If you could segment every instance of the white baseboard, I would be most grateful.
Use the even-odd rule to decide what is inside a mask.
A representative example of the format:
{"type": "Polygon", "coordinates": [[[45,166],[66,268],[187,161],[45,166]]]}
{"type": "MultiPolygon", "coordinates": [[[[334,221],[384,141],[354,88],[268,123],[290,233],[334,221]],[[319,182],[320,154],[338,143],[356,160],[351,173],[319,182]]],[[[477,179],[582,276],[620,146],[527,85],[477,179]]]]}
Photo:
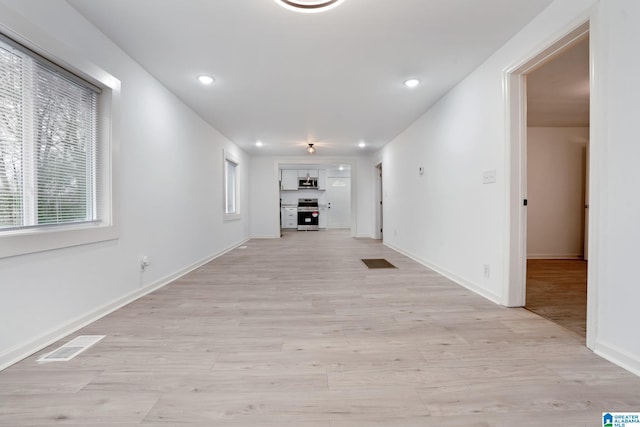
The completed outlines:
{"type": "Polygon", "coordinates": [[[596,341],[596,344],[593,351],[598,355],[603,358],[621,367],[638,376],[640,376],[640,361],[637,356],[631,355],[611,344],[596,341]]]}
{"type": "Polygon", "coordinates": [[[148,285],[118,298],[74,319],[22,344],[13,347],[0,354],[0,371],[37,352],[63,338],[128,304],[156,290],[161,288],[205,264],[225,254],[247,242],[250,238],[246,238],[241,241],[191,264],[148,285]]]}
{"type": "Polygon", "coordinates": [[[354,237],[360,239],[366,239],[381,240],[379,239],[374,239],[376,238],[369,234],[358,234],[354,237]]]}
{"type": "Polygon", "coordinates": [[[564,259],[571,260],[583,260],[583,254],[581,253],[579,254],[527,254],[527,259],[556,259],[560,260],[564,259]]]}
{"type": "Polygon", "coordinates": [[[466,288],[479,295],[497,304],[502,305],[500,297],[475,284],[452,273],[443,268],[422,259],[412,254],[394,246],[385,241],[382,244],[406,256],[428,268],[449,279],[461,286],[466,288]]]}

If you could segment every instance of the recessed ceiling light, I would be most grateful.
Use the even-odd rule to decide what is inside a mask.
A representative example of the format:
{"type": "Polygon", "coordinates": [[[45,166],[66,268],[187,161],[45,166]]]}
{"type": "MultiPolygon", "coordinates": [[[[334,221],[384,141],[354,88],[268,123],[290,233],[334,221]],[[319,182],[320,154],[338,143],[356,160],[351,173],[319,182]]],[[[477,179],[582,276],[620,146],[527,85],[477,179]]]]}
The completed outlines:
{"type": "Polygon", "coordinates": [[[361,148],[364,148],[366,145],[366,143],[362,141],[357,145],[361,148]]]}
{"type": "Polygon", "coordinates": [[[345,170],[344,169],[344,166],[340,165],[338,169],[341,171],[345,170]]]}
{"type": "Polygon", "coordinates": [[[203,84],[205,85],[209,85],[213,83],[214,82],[214,78],[211,77],[206,75],[201,75],[199,76],[198,77],[198,81],[203,84]]]}
{"type": "Polygon", "coordinates": [[[262,141],[256,141],[255,145],[258,147],[262,147],[263,145],[262,141]]]}
{"type": "Polygon", "coordinates": [[[406,87],[413,88],[419,85],[420,84],[420,80],[416,79],[409,79],[404,82],[404,84],[406,87]]]}
{"type": "Polygon", "coordinates": [[[345,0],[275,0],[278,4],[288,9],[296,12],[309,13],[313,13],[326,11],[333,8],[337,6],[345,0]]]}

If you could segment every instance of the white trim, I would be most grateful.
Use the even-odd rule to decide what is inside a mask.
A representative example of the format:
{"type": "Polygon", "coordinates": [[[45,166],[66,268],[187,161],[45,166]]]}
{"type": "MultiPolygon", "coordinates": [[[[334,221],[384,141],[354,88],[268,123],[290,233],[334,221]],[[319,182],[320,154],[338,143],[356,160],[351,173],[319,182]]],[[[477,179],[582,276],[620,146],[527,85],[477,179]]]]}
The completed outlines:
{"type": "Polygon", "coordinates": [[[223,222],[236,221],[241,219],[241,209],[240,198],[241,194],[240,171],[240,163],[238,158],[227,150],[223,150],[223,168],[222,166],[223,174],[223,222]],[[234,212],[227,212],[228,182],[227,183],[228,175],[228,163],[232,163],[234,166],[234,183],[233,192],[234,212]]]}
{"type": "MultiPolygon", "coordinates": [[[[505,263],[505,276],[503,304],[510,307],[524,306],[526,297],[526,271],[527,213],[522,201],[527,198],[526,185],[527,174],[526,169],[526,146],[527,140],[526,129],[526,86],[525,75],[547,62],[554,56],[581,41],[589,34],[590,12],[575,20],[558,34],[542,43],[531,53],[503,71],[503,91],[504,95],[506,140],[505,149],[505,166],[507,187],[506,192],[505,214],[508,219],[505,226],[505,263]]],[[[588,311],[588,317],[595,315],[595,311],[588,311]]]]}
{"type": "Polygon", "coordinates": [[[225,213],[224,216],[223,220],[224,222],[228,222],[237,221],[241,219],[241,214],[237,213],[229,214],[225,213]]]}
{"type": "Polygon", "coordinates": [[[282,236],[278,235],[265,235],[261,236],[251,236],[251,239],[278,239],[282,236]]]}
{"type": "Polygon", "coordinates": [[[374,223],[373,238],[379,240],[383,239],[384,231],[383,233],[384,226],[383,222],[384,218],[383,210],[384,206],[384,198],[382,193],[383,189],[383,166],[382,161],[374,165],[374,187],[373,191],[374,195],[374,223]]]}
{"type": "Polygon", "coordinates": [[[526,135],[526,104],[526,83],[523,75],[516,74],[510,70],[505,70],[503,77],[503,91],[505,106],[505,127],[506,133],[505,156],[505,182],[508,186],[506,190],[505,205],[505,217],[510,219],[506,224],[504,246],[508,249],[505,253],[504,276],[503,305],[510,307],[519,307],[525,305],[526,262],[522,262],[526,257],[526,211],[523,207],[523,201],[526,197],[526,135]]]}
{"type": "Polygon", "coordinates": [[[589,163],[588,167],[589,175],[589,199],[585,202],[589,205],[588,242],[588,253],[584,256],[589,260],[587,270],[587,310],[586,345],[590,348],[596,348],[598,336],[598,291],[600,283],[605,283],[605,278],[601,276],[600,263],[593,260],[601,260],[598,227],[600,221],[603,196],[602,184],[607,174],[607,164],[606,159],[608,111],[605,106],[606,95],[601,74],[602,64],[606,63],[606,50],[602,48],[601,42],[603,35],[601,34],[602,28],[599,18],[602,14],[600,1],[594,5],[590,23],[590,112],[589,163]]]}
{"type": "Polygon", "coordinates": [[[565,254],[537,254],[527,253],[527,259],[535,259],[533,260],[539,259],[562,260],[562,259],[569,260],[583,260],[583,253],[565,254]]]}
{"type": "Polygon", "coordinates": [[[441,267],[420,258],[410,253],[400,249],[385,241],[383,244],[393,250],[405,256],[406,256],[422,265],[451,280],[457,284],[491,301],[497,304],[501,304],[501,300],[500,296],[488,291],[482,287],[474,283],[460,277],[441,267]]]}
{"type": "Polygon", "coordinates": [[[597,342],[593,349],[595,354],[621,367],[638,376],[640,376],[640,361],[633,355],[628,353],[609,343],[597,342]]]}
{"type": "Polygon", "coordinates": [[[114,300],[49,331],[29,341],[6,350],[0,354],[0,371],[8,367],[54,343],[128,304],[144,296],[169,284],[205,264],[233,250],[247,242],[250,238],[246,238],[241,241],[191,264],[144,287],[114,300]]]}

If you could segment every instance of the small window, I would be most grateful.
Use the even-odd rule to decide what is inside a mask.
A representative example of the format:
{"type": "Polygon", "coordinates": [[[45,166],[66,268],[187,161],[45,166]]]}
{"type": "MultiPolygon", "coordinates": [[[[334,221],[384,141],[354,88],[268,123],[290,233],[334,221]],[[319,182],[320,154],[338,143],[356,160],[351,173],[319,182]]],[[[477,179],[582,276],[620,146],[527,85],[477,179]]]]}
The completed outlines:
{"type": "Polygon", "coordinates": [[[224,160],[224,195],[225,219],[236,219],[240,217],[238,198],[239,193],[238,184],[238,176],[239,162],[234,158],[225,153],[224,160]]]}

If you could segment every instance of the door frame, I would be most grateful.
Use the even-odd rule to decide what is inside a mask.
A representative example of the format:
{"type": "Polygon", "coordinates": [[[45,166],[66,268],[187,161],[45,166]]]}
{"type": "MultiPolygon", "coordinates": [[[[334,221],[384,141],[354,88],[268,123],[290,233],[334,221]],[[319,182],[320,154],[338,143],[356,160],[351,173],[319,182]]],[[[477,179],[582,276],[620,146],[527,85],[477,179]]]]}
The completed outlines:
{"type": "MultiPolygon", "coordinates": [[[[590,103],[591,117],[594,117],[594,66],[598,51],[594,42],[593,31],[590,27],[590,17],[586,16],[566,30],[562,35],[540,47],[536,52],[522,59],[512,66],[503,71],[503,92],[505,105],[506,123],[505,168],[507,180],[505,214],[508,219],[505,237],[506,248],[504,294],[503,305],[511,307],[521,307],[525,305],[526,299],[527,226],[527,212],[524,202],[527,198],[527,112],[526,75],[586,38],[590,36],[590,84],[591,88],[590,103]]],[[[587,286],[588,290],[587,319],[587,346],[592,348],[595,343],[596,289],[593,275],[589,273],[587,286]]],[[[588,257],[593,259],[595,242],[591,239],[588,257]]],[[[590,238],[594,236],[593,229],[593,215],[589,217],[590,238]]],[[[595,136],[590,123],[590,148],[595,136]]],[[[590,167],[588,179],[593,182],[594,168],[590,167]]],[[[595,158],[593,152],[589,160],[592,167],[595,158]]],[[[587,203],[592,204],[593,190],[587,203]]]]}
{"type": "Polygon", "coordinates": [[[374,189],[375,193],[375,212],[374,231],[373,235],[375,239],[382,240],[384,235],[383,232],[383,191],[382,168],[382,162],[375,165],[375,180],[374,178],[375,185],[374,189]]]}

